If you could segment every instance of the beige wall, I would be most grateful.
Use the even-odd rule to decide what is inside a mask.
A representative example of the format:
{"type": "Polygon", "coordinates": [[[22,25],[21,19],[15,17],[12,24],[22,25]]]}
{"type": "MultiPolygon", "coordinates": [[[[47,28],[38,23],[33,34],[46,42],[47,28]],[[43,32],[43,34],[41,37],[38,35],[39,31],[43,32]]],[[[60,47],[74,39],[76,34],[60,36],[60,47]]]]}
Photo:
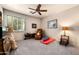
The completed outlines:
{"type": "Polygon", "coordinates": [[[2,21],[3,19],[3,9],[0,5],[0,10],[2,13],[2,21]]]}
{"type": "Polygon", "coordinates": [[[18,40],[23,40],[24,38],[24,33],[28,33],[26,32],[31,33],[35,33],[38,28],[40,28],[40,19],[38,18],[33,17],[24,15],[19,13],[7,10],[4,10],[4,17],[6,15],[10,15],[22,17],[25,19],[25,31],[19,32],[14,32],[15,39],[18,40]],[[33,23],[37,24],[37,28],[35,29],[32,28],[32,23],[33,23]]]}
{"type": "Polygon", "coordinates": [[[26,18],[26,32],[31,33],[35,33],[38,28],[40,28],[41,27],[40,22],[41,24],[41,20],[40,19],[28,16],[26,18]],[[37,29],[36,29],[32,28],[32,23],[37,24],[37,29]]]}
{"type": "Polygon", "coordinates": [[[49,17],[45,17],[47,18],[42,19],[42,26],[43,24],[42,28],[45,30],[46,30],[47,35],[48,35],[53,38],[56,38],[57,41],[61,40],[60,39],[60,35],[63,34],[63,33],[61,29],[62,26],[68,26],[73,28],[75,30],[70,30],[66,32],[68,36],[69,34],[70,38],[70,43],[75,46],[79,47],[79,28],[76,29],[74,27],[78,26],[79,27],[79,23],[78,25],[79,21],[79,6],[72,8],[68,10],[62,12],[58,14],[52,15],[49,17]],[[53,20],[54,19],[58,19],[58,28],[56,29],[48,29],[47,27],[47,23],[49,20],[53,20]],[[74,25],[75,23],[76,25],[74,25]],[[77,23],[78,24],[76,24],[76,23],[77,23]]]}
{"type": "Polygon", "coordinates": [[[4,12],[3,11],[1,5],[0,7],[0,11],[4,12]]]}
{"type": "Polygon", "coordinates": [[[15,39],[18,40],[23,40],[24,38],[24,33],[35,33],[37,29],[33,29],[32,27],[32,23],[33,23],[37,24],[37,28],[40,28],[40,19],[35,18],[28,16],[26,16],[25,24],[26,22],[25,27],[25,31],[23,32],[14,32],[15,39]]]}

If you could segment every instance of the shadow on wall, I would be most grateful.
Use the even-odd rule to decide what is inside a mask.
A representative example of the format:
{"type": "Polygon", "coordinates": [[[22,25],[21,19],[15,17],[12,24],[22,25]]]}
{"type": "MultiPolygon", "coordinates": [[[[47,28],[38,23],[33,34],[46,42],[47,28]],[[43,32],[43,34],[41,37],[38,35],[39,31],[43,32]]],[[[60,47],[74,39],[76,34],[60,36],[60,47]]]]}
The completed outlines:
{"type": "Polygon", "coordinates": [[[72,25],[72,30],[77,31],[79,31],[79,22],[77,22],[72,25]]]}

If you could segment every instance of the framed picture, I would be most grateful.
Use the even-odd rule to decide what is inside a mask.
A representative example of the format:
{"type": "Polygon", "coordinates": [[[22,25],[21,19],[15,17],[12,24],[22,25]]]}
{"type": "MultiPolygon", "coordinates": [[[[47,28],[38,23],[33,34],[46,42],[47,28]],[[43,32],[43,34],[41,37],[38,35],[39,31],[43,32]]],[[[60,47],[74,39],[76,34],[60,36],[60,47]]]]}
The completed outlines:
{"type": "Polygon", "coordinates": [[[33,22],[32,27],[33,28],[37,28],[37,24],[34,24],[33,22]]]}
{"type": "Polygon", "coordinates": [[[57,19],[52,20],[48,21],[48,22],[47,25],[48,23],[48,28],[51,29],[56,29],[58,25],[57,24],[57,19]]]}

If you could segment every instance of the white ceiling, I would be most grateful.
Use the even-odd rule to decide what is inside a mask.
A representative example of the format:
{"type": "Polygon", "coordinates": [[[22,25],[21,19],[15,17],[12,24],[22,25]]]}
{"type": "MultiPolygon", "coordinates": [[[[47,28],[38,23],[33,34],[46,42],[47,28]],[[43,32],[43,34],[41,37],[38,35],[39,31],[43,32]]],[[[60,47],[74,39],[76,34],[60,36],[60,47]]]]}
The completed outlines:
{"type": "Polygon", "coordinates": [[[66,10],[71,8],[77,6],[77,4],[42,4],[41,10],[42,9],[47,9],[47,12],[43,12],[42,15],[37,14],[39,13],[31,14],[30,11],[33,11],[27,8],[36,8],[37,6],[37,4],[1,4],[2,7],[6,9],[18,12],[24,14],[32,16],[41,18],[44,17],[54,14],[59,13],[66,10]]]}

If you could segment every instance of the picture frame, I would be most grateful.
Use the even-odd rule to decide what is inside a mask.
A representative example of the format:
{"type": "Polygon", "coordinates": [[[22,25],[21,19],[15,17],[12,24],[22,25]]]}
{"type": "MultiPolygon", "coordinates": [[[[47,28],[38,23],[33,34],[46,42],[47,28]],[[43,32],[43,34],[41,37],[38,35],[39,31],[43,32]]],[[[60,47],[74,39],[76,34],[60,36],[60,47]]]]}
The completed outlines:
{"type": "Polygon", "coordinates": [[[49,29],[54,29],[58,28],[57,19],[53,19],[55,20],[51,20],[47,22],[48,26],[47,24],[48,28],[49,29]]]}
{"type": "Polygon", "coordinates": [[[33,23],[32,24],[32,28],[37,28],[37,24],[33,23]]]}

